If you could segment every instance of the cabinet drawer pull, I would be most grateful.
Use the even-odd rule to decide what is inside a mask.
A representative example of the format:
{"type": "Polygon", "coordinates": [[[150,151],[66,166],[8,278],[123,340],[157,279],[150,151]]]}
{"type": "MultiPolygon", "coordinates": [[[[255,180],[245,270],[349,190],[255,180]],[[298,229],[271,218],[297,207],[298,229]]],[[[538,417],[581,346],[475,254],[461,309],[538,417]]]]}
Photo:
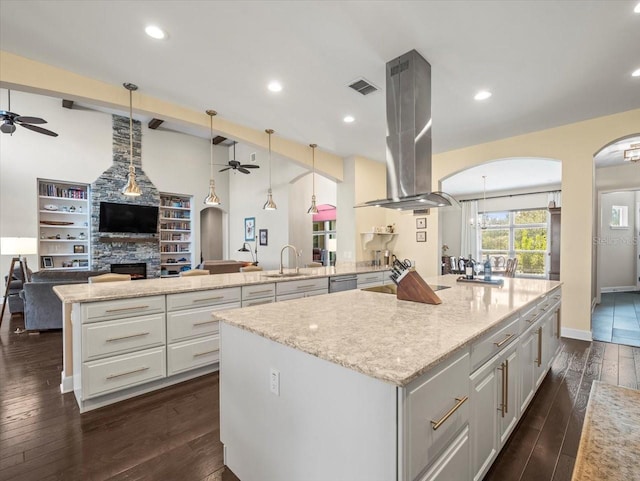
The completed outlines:
{"type": "Polygon", "coordinates": [[[211,297],[195,299],[192,300],[193,303],[218,300],[224,299],[224,296],[214,296],[216,297],[211,297]]]}
{"type": "Polygon", "coordinates": [[[505,359],[505,377],[504,398],[504,412],[508,414],[508,408],[509,400],[508,396],[509,390],[509,364],[508,359],[505,359]]]}
{"type": "Polygon", "coordinates": [[[106,379],[108,380],[128,375],[143,372],[150,369],[148,368],[150,367],[143,367],[141,368],[121,373],[108,375],[106,379]]]}
{"type": "Polygon", "coordinates": [[[505,338],[502,341],[498,342],[494,342],[494,345],[499,348],[501,347],[511,339],[514,335],[515,334],[507,334],[505,338]]]}
{"type": "Polygon", "coordinates": [[[557,339],[560,339],[561,335],[560,333],[561,331],[561,317],[559,308],[556,312],[557,322],[557,331],[556,335],[557,339]]]}
{"type": "Polygon", "coordinates": [[[135,306],[119,308],[112,309],[108,309],[104,312],[116,312],[132,310],[145,309],[149,308],[151,306],[147,305],[143,305],[139,306],[135,306]]]}
{"type": "Polygon", "coordinates": [[[216,320],[210,320],[208,321],[202,321],[194,323],[193,324],[194,327],[197,326],[205,325],[219,322],[216,320]]]}
{"type": "Polygon", "coordinates": [[[141,332],[143,333],[138,333],[119,337],[111,338],[106,339],[106,342],[113,342],[121,340],[139,337],[145,336],[151,334],[148,332],[141,332]]]}
{"type": "Polygon", "coordinates": [[[273,291],[270,289],[264,289],[266,290],[252,291],[248,292],[249,295],[260,294],[265,293],[269,293],[273,291]]]}
{"type": "Polygon", "coordinates": [[[247,307],[252,306],[254,306],[266,304],[272,303],[274,302],[270,299],[266,300],[258,301],[255,302],[247,303],[247,307]]]}
{"type": "Polygon", "coordinates": [[[507,372],[505,367],[505,363],[501,363],[500,367],[497,369],[501,371],[502,394],[501,397],[501,401],[498,409],[501,413],[501,417],[505,418],[504,417],[506,412],[506,403],[505,396],[506,388],[505,390],[506,380],[506,376],[507,372]]]}
{"type": "Polygon", "coordinates": [[[527,323],[533,323],[539,316],[539,314],[537,314],[535,315],[529,319],[526,320],[527,323]]]}
{"type": "Polygon", "coordinates": [[[456,403],[439,421],[435,421],[431,420],[432,428],[435,432],[449,417],[455,413],[455,411],[459,409],[462,404],[468,400],[468,396],[464,396],[463,398],[455,398],[456,403]]]}
{"type": "Polygon", "coordinates": [[[200,357],[217,352],[218,350],[219,349],[215,349],[213,350],[212,350],[196,353],[192,356],[195,358],[200,357]]]}
{"type": "Polygon", "coordinates": [[[297,286],[297,289],[310,288],[314,287],[314,285],[310,284],[312,285],[303,285],[297,286]]]}

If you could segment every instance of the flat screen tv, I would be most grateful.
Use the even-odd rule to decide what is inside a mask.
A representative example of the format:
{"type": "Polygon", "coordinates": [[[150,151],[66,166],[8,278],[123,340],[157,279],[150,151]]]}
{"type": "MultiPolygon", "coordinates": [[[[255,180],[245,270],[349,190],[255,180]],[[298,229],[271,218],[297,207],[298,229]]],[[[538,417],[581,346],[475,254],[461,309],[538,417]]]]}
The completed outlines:
{"type": "Polygon", "coordinates": [[[99,232],[124,233],[133,233],[156,234],[158,230],[158,218],[159,208],[156,206],[147,206],[141,205],[101,202],[100,205],[99,232]]]}

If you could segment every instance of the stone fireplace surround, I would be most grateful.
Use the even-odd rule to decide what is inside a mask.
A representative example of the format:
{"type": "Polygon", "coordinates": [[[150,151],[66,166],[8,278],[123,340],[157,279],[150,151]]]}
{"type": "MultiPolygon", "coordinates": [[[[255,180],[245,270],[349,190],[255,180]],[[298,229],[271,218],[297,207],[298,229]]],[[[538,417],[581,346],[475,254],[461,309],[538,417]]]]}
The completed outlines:
{"type": "Polygon", "coordinates": [[[142,135],[140,122],[134,120],[133,137],[133,159],[136,170],[136,179],[142,191],[141,197],[128,197],[120,193],[127,180],[129,161],[129,117],[112,115],[113,151],[113,164],[91,184],[91,257],[93,270],[109,271],[112,264],[121,264],[144,263],[146,267],[146,276],[150,278],[160,277],[160,261],[159,236],[146,234],[124,233],[99,233],[99,222],[100,202],[106,202],[156,206],[160,206],[160,196],[158,190],[141,168],[141,149],[142,135]]]}

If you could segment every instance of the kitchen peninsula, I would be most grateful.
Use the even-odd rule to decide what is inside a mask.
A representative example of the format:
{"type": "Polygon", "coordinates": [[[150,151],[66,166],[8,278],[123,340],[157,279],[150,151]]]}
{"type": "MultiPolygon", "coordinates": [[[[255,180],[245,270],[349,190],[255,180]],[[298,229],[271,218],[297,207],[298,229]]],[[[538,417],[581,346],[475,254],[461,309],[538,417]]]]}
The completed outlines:
{"type": "Polygon", "coordinates": [[[82,412],[109,404],[214,371],[218,369],[218,322],[211,318],[211,311],[243,307],[318,295],[342,289],[380,285],[391,282],[386,269],[345,265],[336,267],[302,269],[297,273],[288,270],[282,274],[268,271],[175,278],[151,279],[122,282],[54,286],[54,291],[63,302],[63,353],[62,392],[74,391],[82,412]]]}
{"type": "Polygon", "coordinates": [[[213,313],[220,323],[220,384],[221,440],[224,444],[225,462],[242,480],[324,480],[329,479],[409,481],[482,479],[528,405],[559,351],[561,290],[559,282],[527,279],[506,279],[503,287],[459,285],[451,275],[426,280],[446,288],[437,292],[443,304],[430,305],[401,301],[388,294],[358,290],[334,294],[330,300],[315,298],[213,313]]]}

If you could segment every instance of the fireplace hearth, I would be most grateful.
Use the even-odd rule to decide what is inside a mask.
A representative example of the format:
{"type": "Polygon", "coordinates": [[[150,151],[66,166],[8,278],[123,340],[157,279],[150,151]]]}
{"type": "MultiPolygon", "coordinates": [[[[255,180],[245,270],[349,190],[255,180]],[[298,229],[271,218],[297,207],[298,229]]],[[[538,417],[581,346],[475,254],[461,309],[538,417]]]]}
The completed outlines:
{"type": "Polygon", "coordinates": [[[147,263],[120,263],[118,264],[111,264],[110,269],[112,273],[125,274],[131,275],[131,279],[134,280],[147,279],[147,263]]]}

